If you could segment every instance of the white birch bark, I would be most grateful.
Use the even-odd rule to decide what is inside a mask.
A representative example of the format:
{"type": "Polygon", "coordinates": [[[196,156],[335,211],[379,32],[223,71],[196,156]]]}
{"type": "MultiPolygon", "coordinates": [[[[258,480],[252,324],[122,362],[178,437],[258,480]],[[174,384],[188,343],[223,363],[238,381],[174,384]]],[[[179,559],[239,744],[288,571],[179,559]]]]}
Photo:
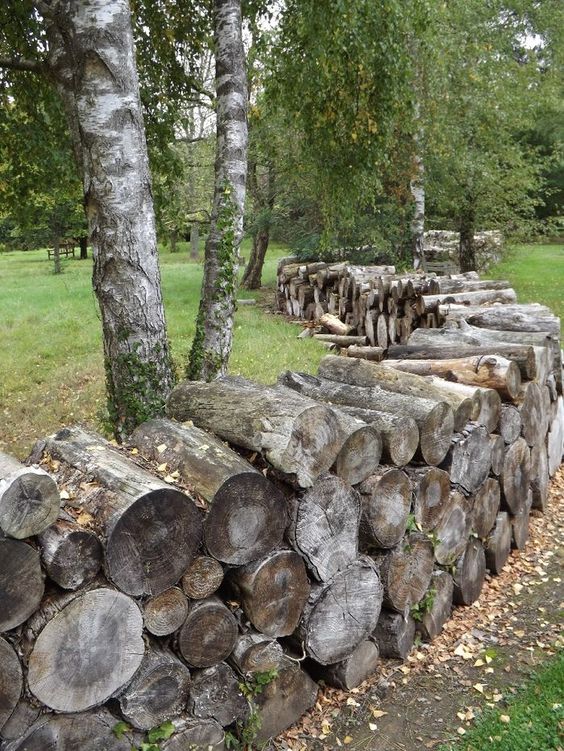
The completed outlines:
{"type": "Polygon", "coordinates": [[[208,380],[225,373],[232,346],[233,325],[240,244],[243,232],[243,216],[247,162],[247,91],[245,61],[242,37],[241,0],[214,0],[214,11],[216,59],[217,129],[214,199],[209,233],[206,244],[203,283],[195,336],[190,355],[188,377],[197,380],[208,380]]]}
{"type": "Polygon", "coordinates": [[[57,0],[50,4],[38,3],[39,10],[44,12],[49,41],[50,70],[64,99],[70,126],[82,168],[85,202],[94,257],[93,284],[101,312],[109,408],[116,435],[122,439],[140,422],[161,411],[173,381],[160,283],[153,204],[144,127],[139,90],[128,0],[57,0]]]}
{"type": "Polygon", "coordinates": [[[410,182],[410,190],[414,204],[414,212],[411,223],[411,230],[413,265],[415,270],[422,269],[424,258],[424,250],[423,246],[424,240],[425,208],[424,163],[422,155],[423,130],[420,121],[420,105],[416,101],[414,109],[414,117],[417,129],[414,138],[415,153],[414,158],[414,173],[410,182]]]}

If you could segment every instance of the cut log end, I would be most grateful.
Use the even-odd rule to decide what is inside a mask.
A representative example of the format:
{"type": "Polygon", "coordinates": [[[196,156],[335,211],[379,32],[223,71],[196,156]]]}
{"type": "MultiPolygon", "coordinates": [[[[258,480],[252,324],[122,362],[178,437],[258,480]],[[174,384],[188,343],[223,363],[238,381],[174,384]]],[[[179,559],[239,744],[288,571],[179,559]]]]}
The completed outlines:
{"type": "Polygon", "coordinates": [[[463,554],[456,564],[456,569],[454,577],[454,592],[453,599],[456,604],[468,606],[477,600],[481,592],[485,578],[486,568],[486,562],[484,549],[482,544],[479,540],[471,539],[468,543],[463,554]]]}

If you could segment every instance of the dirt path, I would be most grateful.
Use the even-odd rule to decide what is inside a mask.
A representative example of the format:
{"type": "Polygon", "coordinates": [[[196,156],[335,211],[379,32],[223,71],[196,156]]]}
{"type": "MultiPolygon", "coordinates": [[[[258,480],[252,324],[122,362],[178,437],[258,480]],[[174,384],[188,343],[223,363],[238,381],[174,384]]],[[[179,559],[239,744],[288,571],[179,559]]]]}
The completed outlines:
{"type": "Polygon", "coordinates": [[[564,464],[552,481],[550,502],[545,516],[535,515],[531,520],[529,541],[524,551],[515,550],[501,576],[488,578],[479,601],[469,608],[457,608],[442,634],[430,645],[419,645],[404,664],[384,660],[382,673],[350,693],[329,689],[322,691],[316,707],[301,723],[276,741],[272,749],[298,751],[325,751],[341,748],[369,751],[416,751],[435,748],[442,743],[463,734],[484,707],[500,705],[519,687],[535,667],[564,645],[560,624],[564,602],[563,549],[564,509],[564,464]]]}

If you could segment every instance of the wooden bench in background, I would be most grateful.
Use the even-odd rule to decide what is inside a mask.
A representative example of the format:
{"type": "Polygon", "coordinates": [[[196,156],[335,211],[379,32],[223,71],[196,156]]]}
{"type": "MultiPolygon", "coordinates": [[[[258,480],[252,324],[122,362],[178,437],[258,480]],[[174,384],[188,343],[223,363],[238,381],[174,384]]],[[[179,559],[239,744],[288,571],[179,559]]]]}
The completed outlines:
{"type": "MultiPolygon", "coordinates": [[[[61,242],[59,248],[59,257],[65,256],[66,257],[72,256],[74,259],[75,255],[75,244],[74,240],[70,239],[61,242]]],[[[47,248],[48,255],[48,259],[55,258],[55,248],[47,248]]]]}

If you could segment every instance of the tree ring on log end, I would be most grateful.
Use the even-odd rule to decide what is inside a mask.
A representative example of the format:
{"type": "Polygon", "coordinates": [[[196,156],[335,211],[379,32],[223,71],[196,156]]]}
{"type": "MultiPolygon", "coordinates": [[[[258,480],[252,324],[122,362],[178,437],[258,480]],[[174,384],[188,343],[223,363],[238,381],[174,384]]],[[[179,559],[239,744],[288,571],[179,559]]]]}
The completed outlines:
{"type": "Polygon", "coordinates": [[[191,499],[179,491],[164,488],[152,491],[142,496],[123,513],[108,534],[106,554],[107,574],[114,584],[127,594],[135,596],[159,594],[173,585],[179,580],[197,551],[202,537],[202,517],[191,499]]]}
{"type": "Polygon", "coordinates": [[[440,464],[445,457],[450,447],[454,428],[454,415],[451,407],[445,402],[438,402],[428,414],[424,421],[419,425],[420,431],[420,448],[421,456],[428,465],[435,466],[440,464]]]}
{"type": "Polygon", "coordinates": [[[38,607],[44,592],[44,576],[41,569],[39,553],[28,544],[20,541],[5,539],[0,539],[0,632],[12,629],[24,622],[38,607]]]}
{"type": "Polygon", "coordinates": [[[28,678],[29,688],[36,698],[55,711],[71,713],[89,709],[102,703],[129,682],[140,665],[145,651],[142,615],[136,603],[124,594],[107,588],[100,588],[86,593],[76,598],[49,621],[40,633],[30,654],[28,678]]]}
{"type": "Polygon", "coordinates": [[[20,663],[16,653],[10,644],[0,637],[0,731],[14,710],[20,698],[23,682],[22,671],[20,663]]]}
{"type": "Polygon", "coordinates": [[[2,481],[0,481],[0,495],[2,506],[2,528],[6,534],[18,539],[22,539],[34,535],[39,534],[55,521],[59,512],[61,502],[57,485],[53,478],[41,470],[25,469],[2,493],[2,481]]]}
{"type": "Polygon", "coordinates": [[[213,597],[208,600],[201,600],[194,603],[178,635],[178,648],[182,656],[191,667],[200,668],[208,668],[221,662],[233,651],[238,633],[237,621],[229,609],[217,598],[213,597]]]}
{"type": "Polygon", "coordinates": [[[257,472],[250,471],[232,476],[219,488],[214,497],[204,523],[204,537],[207,550],[221,562],[236,565],[242,565],[261,557],[280,545],[286,525],[286,509],[283,497],[278,489],[257,472]]]}
{"type": "Polygon", "coordinates": [[[291,458],[298,483],[302,487],[310,487],[319,475],[330,469],[343,445],[343,438],[337,417],[331,409],[322,405],[309,407],[301,412],[296,418],[293,424],[291,436],[284,453],[287,457],[291,458]]]}

